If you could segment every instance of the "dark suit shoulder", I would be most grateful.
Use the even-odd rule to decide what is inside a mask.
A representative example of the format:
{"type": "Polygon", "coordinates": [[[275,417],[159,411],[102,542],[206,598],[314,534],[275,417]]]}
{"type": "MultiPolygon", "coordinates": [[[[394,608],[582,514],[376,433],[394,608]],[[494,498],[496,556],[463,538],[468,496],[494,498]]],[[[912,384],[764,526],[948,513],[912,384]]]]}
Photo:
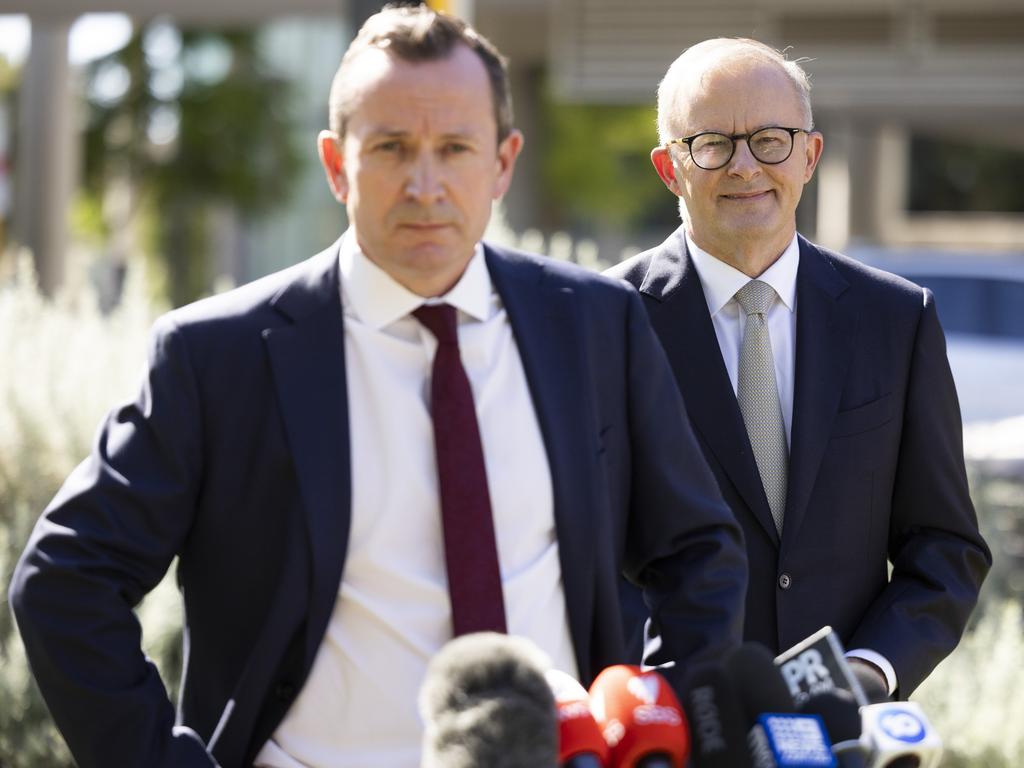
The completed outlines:
{"type": "Polygon", "coordinates": [[[925,293],[922,287],[905,278],[875,267],[870,266],[848,256],[808,243],[811,248],[841,277],[861,296],[875,304],[897,308],[910,312],[920,312],[925,303],[925,293]]]}
{"type": "Polygon", "coordinates": [[[487,247],[495,258],[514,270],[537,270],[539,274],[543,273],[544,279],[566,288],[587,295],[627,298],[631,295],[631,289],[620,280],[606,274],[598,273],[574,263],[545,256],[498,246],[488,243],[487,247]]]}
{"type": "Polygon", "coordinates": [[[338,296],[337,269],[337,243],[330,248],[301,262],[228,291],[202,299],[171,311],[158,320],[157,324],[186,329],[219,330],[228,327],[250,328],[254,326],[265,327],[281,324],[286,318],[301,316],[338,296]]]}
{"type": "Polygon", "coordinates": [[[649,269],[651,262],[662,246],[657,246],[635,255],[605,270],[604,274],[609,277],[624,280],[637,288],[641,285],[649,269]]]}

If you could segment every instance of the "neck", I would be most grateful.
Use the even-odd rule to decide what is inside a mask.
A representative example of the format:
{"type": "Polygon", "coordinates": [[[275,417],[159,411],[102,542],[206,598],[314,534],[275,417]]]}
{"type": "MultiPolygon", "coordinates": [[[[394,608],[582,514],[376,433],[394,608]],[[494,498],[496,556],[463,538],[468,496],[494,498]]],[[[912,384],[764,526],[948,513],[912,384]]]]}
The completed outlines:
{"type": "Polygon", "coordinates": [[[751,278],[757,278],[781,257],[792,240],[796,229],[790,230],[785,236],[774,240],[769,246],[762,241],[752,242],[720,242],[713,238],[708,239],[698,235],[688,228],[688,233],[693,242],[702,249],[720,261],[729,265],[751,278]]]}

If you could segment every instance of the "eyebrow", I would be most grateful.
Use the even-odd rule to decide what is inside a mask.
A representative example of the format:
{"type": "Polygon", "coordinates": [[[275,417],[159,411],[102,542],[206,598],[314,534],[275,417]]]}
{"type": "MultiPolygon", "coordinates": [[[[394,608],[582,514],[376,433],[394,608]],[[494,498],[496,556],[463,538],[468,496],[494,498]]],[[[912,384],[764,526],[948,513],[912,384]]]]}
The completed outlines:
{"type": "MultiPolygon", "coordinates": [[[[403,129],[389,128],[385,126],[373,128],[368,135],[368,139],[389,138],[406,138],[414,135],[410,131],[403,129]]],[[[479,137],[469,129],[462,129],[444,133],[439,137],[443,140],[474,140],[479,137]]]]}

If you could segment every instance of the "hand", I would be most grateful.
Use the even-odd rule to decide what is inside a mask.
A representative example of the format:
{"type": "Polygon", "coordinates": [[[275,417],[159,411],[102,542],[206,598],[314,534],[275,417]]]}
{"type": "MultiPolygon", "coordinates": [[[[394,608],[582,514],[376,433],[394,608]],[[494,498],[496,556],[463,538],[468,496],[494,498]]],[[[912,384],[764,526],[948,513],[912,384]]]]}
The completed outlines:
{"type": "Polygon", "coordinates": [[[864,691],[869,703],[877,703],[890,700],[888,689],[888,682],[883,671],[875,665],[859,657],[848,657],[847,661],[855,677],[864,691]]]}

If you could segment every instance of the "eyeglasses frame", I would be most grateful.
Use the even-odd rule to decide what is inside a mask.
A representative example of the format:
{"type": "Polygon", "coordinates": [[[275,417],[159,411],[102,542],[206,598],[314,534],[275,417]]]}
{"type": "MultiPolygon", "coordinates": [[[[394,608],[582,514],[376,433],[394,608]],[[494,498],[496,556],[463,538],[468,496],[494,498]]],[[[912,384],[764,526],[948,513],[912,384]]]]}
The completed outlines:
{"type": "Polygon", "coordinates": [[[691,136],[669,140],[663,146],[667,149],[676,144],[686,144],[691,159],[696,166],[704,170],[718,170],[728,165],[735,153],[737,140],[747,140],[749,148],[749,139],[760,132],[768,130],[782,130],[787,132],[791,138],[790,149],[784,158],[774,161],[765,161],[758,158],[751,149],[751,156],[760,163],[767,165],[777,165],[783,163],[791,157],[795,144],[795,135],[802,132],[809,135],[814,129],[795,128],[780,126],[765,126],[749,133],[729,135],[718,131],[702,131],[691,136]],[[692,142],[704,135],[713,135],[724,136],[732,141],[730,154],[721,164],[713,168],[707,168],[699,163],[693,155],[692,142]]]}

